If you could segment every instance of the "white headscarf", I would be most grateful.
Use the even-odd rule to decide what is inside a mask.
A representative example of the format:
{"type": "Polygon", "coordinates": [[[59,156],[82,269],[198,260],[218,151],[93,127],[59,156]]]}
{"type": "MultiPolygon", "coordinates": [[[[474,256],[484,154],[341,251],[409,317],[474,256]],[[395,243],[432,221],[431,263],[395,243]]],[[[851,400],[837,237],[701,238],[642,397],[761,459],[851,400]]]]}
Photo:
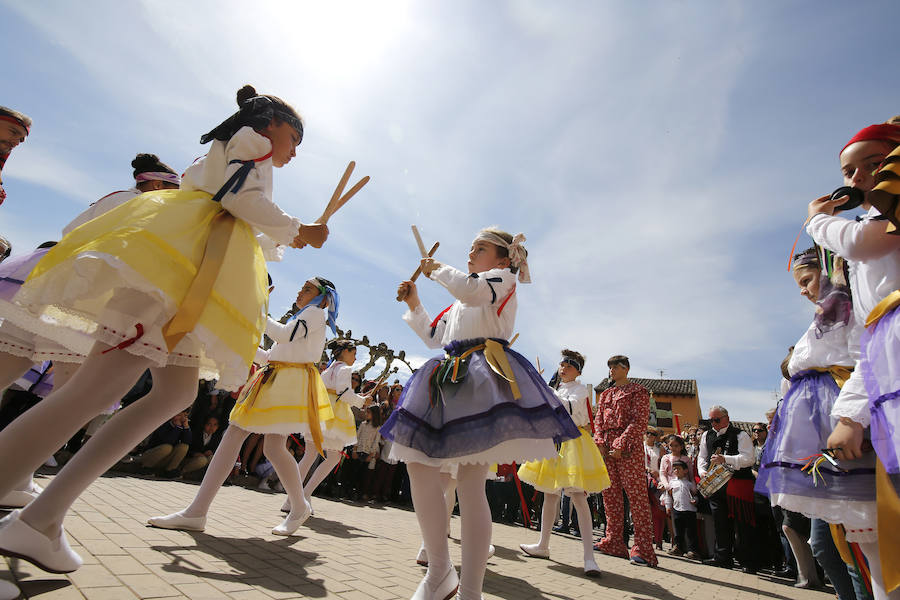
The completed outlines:
{"type": "Polygon", "coordinates": [[[523,244],[527,240],[522,232],[514,235],[512,243],[508,243],[501,237],[493,232],[481,231],[474,241],[484,241],[503,248],[508,251],[511,266],[518,269],[518,281],[522,283],[530,283],[531,281],[527,260],[527,253],[523,244]]]}

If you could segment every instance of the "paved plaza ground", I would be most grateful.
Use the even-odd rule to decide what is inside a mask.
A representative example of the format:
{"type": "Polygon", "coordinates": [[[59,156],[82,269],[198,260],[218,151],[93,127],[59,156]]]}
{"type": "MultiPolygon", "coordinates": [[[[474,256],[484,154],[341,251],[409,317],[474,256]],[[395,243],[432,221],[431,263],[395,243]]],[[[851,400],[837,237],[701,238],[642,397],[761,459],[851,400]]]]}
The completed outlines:
{"type": "MultiPolygon", "coordinates": [[[[413,562],[420,542],[414,513],[394,507],[376,507],[314,498],[315,514],[294,538],[274,537],[269,530],[283,518],[278,510],[286,496],[231,486],[220,490],[204,534],[169,531],[146,527],[147,517],[172,512],[186,506],[197,490],[196,484],[109,474],[95,483],[75,505],[65,523],[70,541],[86,562],[82,568],[68,576],[48,574],[20,560],[8,559],[0,577],[16,579],[27,598],[53,599],[125,600],[134,598],[249,599],[328,598],[350,600],[410,598],[424,572],[413,562]]],[[[555,600],[720,599],[769,598],[784,600],[829,600],[833,593],[798,590],[778,579],[715,568],[662,555],[658,570],[633,566],[626,561],[596,554],[604,576],[595,580],[583,578],[579,539],[553,535],[550,561],[528,558],[518,550],[518,543],[536,541],[536,532],[519,527],[493,524],[493,542],[497,549],[487,568],[483,598],[490,600],[551,599],[555,600]]],[[[459,517],[452,518],[451,557],[459,565],[459,517]]],[[[40,476],[37,482],[46,485],[50,478],[40,476]]]]}

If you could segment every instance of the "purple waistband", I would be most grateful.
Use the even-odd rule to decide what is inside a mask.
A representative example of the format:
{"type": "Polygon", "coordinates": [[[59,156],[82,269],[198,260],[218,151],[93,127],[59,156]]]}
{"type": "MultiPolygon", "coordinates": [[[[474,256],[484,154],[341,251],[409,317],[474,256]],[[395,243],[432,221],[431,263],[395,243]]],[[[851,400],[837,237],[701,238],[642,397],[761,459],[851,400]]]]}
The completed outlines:
{"type": "MultiPolygon", "coordinates": [[[[875,468],[859,468],[839,471],[835,471],[829,468],[819,467],[819,470],[834,476],[843,476],[854,475],[875,474],[875,468]]],[[[804,465],[797,463],[791,463],[780,461],[775,461],[763,464],[765,468],[779,467],[783,468],[802,469],[804,465]]]]}
{"type": "Polygon", "coordinates": [[[871,410],[877,409],[880,405],[888,401],[893,399],[900,398],[900,390],[892,392],[883,395],[876,399],[873,403],[871,410]]]}

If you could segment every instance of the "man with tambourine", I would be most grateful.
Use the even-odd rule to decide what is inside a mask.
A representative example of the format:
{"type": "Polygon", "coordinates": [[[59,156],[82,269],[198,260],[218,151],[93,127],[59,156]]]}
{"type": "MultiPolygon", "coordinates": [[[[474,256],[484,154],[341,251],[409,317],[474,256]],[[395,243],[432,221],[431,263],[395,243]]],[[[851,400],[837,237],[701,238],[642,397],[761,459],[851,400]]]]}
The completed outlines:
{"type": "Polygon", "coordinates": [[[717,478],[717,472],[726,469],[733,473],[726,483],[708,497],[713,517],[715,536],[715,554],[703,563],[732,569],[735,552],[735,528],[740,542],[737,550],[739,560],[745,573],[757,573],[757,562],[753,553],[757,543],[753,489],[754,479],[751,468],[754,464],[754,454],[751,440],[747,432],[731,425],[727,410],[720,406],[713,406],[708,413],[713,428],[702,435],[698,459],[698,472],[702,479],[700,485],[702,489],[707,478],[717,478]]]}

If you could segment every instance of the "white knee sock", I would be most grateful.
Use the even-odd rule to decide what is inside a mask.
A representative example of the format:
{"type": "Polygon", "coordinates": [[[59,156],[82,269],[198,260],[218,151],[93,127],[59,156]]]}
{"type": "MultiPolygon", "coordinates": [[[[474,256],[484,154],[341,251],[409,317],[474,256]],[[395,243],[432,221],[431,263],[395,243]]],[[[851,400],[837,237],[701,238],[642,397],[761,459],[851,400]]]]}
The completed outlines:
{"type": "Polygon", "coordinates": [[[478,464],[460,464],[458,472],[458,493],[462,525],[461,540],[462,560],[460,578],[459,597],[463,600],[480,600],[491,538],[492,523],[489,505],[486,496],[485,487],[488,465],[478,464]]]}
{"type": "Polygon", "coordinates": [[[447,535],[450,536],[450,524],[454,508],[456,504],[456,495],[457,483],[455,479],[451,477],[449,473],[441,473],[442,488],[444,492],[445,503],[447,510],[447,535]]]}
{"type": "Polygon", "coordinates": [[[299,474],[300,474],[301,483],[306,481],[307,476],[312,465],[315,461],[318,454],[312,447],[307,446],[307,447],[298,465],[299,474]]]}
{"type": "Polygon", "coordinates": [[[542,512],[540,538],[538,543],[538,547],[543,550],[548,551],[553,527],[559,510],[559,505],[561,496],[557,494],[544,493],[544,500],[542,512]]]}
{"type": "MultiPolygon", "coordinates": [[[[0,354],[0,371],[5,372],[0,374],[0,390],[4,389],[17,379],[26,373],[31,366],[29,359],[4,354],[0,354]],[[15,371],[24,366],[19,375],[15,375],[15,371]],[[5,382],[12,376],[11,382],[5,382]]],[[[53,389],[58,390],[72,377],[80,365],[75,363],[53,362],[53,389]]],[[[31,489],[34,474],[32,472],[16,483],[11,489],[21,491],[27,491],[31,489]]],[[[53,456],[54,450],[48,458],[53,456]]]]}
{"type": "Polygon", "coordinates": [[[571,495],[571,502],[575,507],[581,536],[583,545],[584,560],[593,559],[593,523],[590,508],[586,500],[587,496],[584,492],[571,495]]]}
{"type": "Polygon", "coordinates": [[[407,468],[409,476],[412,500],[429,561],[426,579],[435,582],[441,581],[451,567],[446,532],[446,510],[440,472],[438,468],[416,463],[408,463],[407,468]]]}
{"type": "Polygon", "coordinates": [[[871,581],[874,600],[896,600],[900,599],[900,588],[895,589],[893,592],[886,592],[882,574],[879,548],[877,542],[871,542],[867,543],[860,543],[859,546],[867,560],[871,576],[871,581]]]}
{"type": "Polygon", "coordinates": [[[297,464],[293,456],[286,448],[287,435],[273,434],[266,434],[264,440],[264,452],[274,469],[291,502],[291,512],[300,515],[305,505],[304,494],[297,464]]]}
{"type": "MultiPolygon", "coordinates": [[[[83,364],[65,385],[54,391],[0,432],[0,456],[17,456],[16,460],[0,460],[0,497],[9,492],[13,486],[29,475],[91,419],[125,395],[148,365],[147,359],[119,350],[101,354],[107,347],[98,343],[83,364]]],[[[122,454],[110,458],[112,464],[131,448],[127,448],[122,454]]]]}
{"type": "MultiPolygon", "coordinates": [[[[153,386],[150,393],[118,413],[84,445],[37,498],[22,511],[21,518],[33,527],[52,535],[62,524],[63,519],[70,506],[89,485],[164,421],[191,404],[195,397],[199,375],[199,368],[171,366],[153,370],[153,386]]],[[[144,369],[147,362],[133,358],[126,362],[129,384],[124,386],[123,395],[144,369]]],[[[85,381],[81,376],[89,365],[86,363],[60,392],[80,388],[85,381]]],[[[97,401],[98,405],[105,408],[113,403],[107,395],[97,401]]],[[[119,380],[126,376],[121,373],[106,373],[104,378],[119,380]]],[[[124,351],[115,351],[105,356],[113,354],[126,355],[124,351]]],[[[93,381],[95,390],[100,381],[93,381]]],[[[49,398],[35,407],[47,402],[49,398]]]]}
{"type": "Polygon", "coordinates": [[[190,505],[182,511],[183,515],[190,518],[206,516],[210,508],[212,502],[225,480],[231,472],[243,444],[249,433],[233,424],[228,426],[208,466],[198,491],[190,505]]]}
{"type": "MultiPolygon", "coordinates": [[[[308,499],[313,493],[318,486],[328,475],[334,467],[339,463],[341,455],[339,451],[333,450],[325,450],[325,459],[317,468],[304,487],[304,493],[308,499]]],[[[307,452],[311,452],[315,457],[315,450],[308,448],[307,452]]]]}

